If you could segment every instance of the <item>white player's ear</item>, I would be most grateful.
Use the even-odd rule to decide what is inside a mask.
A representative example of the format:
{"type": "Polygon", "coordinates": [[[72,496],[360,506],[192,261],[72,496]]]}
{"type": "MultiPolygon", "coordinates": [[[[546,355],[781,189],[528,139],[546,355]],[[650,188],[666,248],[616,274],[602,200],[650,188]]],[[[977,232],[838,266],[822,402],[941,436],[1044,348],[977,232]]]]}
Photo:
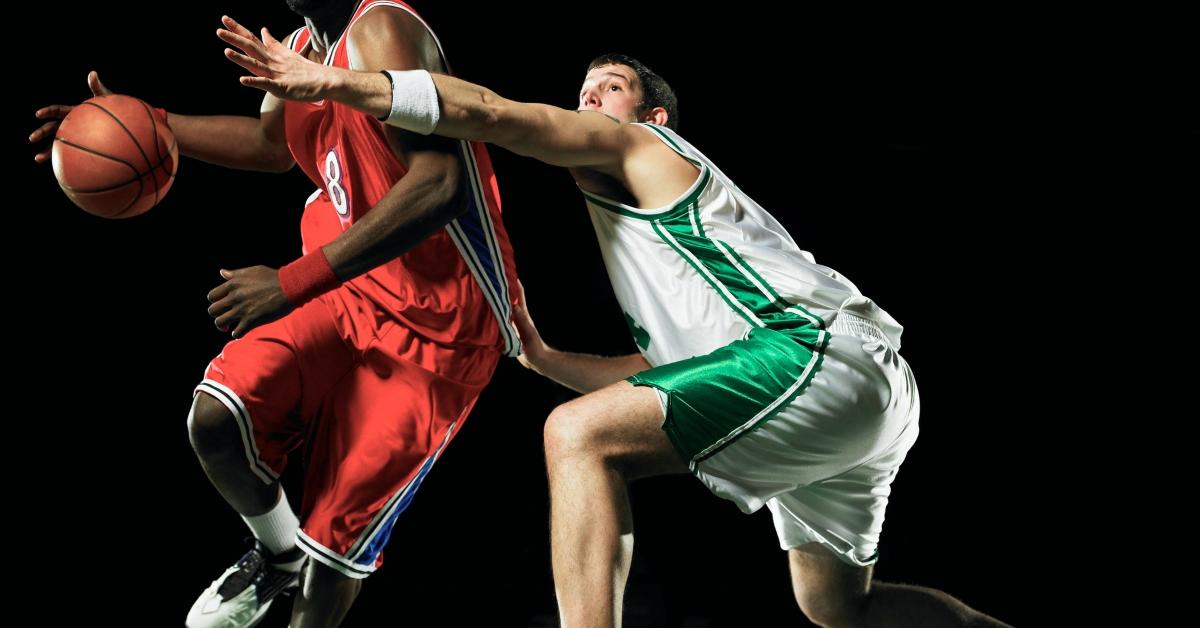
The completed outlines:
{"type": "Polygon", "coordinates": [[[665,126],[668,120],[668,114],[665,108],[661,107],[655,107],[646,112],[642,116],[642,121],[652,123],[661,126],[665,126]]]}

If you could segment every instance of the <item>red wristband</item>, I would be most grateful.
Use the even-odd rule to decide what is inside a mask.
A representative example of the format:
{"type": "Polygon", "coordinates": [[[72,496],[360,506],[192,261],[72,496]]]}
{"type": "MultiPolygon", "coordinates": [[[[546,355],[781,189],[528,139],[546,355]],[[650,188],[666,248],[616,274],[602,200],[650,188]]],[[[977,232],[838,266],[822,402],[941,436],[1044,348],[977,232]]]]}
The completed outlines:
{"type": "Polygon", "coordinates": [[[341,284],[335,275],[329,262],[321,247],[316,250],[280,268],[278,272],[278,279],[285,296],[294,306],[298,307],[319,295],[335,288],[341,284]]]}

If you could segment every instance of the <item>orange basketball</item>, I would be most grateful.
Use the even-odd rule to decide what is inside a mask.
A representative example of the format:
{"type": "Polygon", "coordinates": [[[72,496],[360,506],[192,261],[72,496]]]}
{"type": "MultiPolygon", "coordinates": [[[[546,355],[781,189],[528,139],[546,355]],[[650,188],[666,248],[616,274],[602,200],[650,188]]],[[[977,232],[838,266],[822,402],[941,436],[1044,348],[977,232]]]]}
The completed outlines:
{"type": "Polygon", "coordinates": [[[126,218],[138,215],[158,204],[172,185],[178,164],[178,148],[172,131],[152,108],[139,99],[122,95],[104,95],[92,98],[73,108],[60,124],[52,148],[53,171],[62,189],[73,202],[87,212],[106,218],[126,218]]]}

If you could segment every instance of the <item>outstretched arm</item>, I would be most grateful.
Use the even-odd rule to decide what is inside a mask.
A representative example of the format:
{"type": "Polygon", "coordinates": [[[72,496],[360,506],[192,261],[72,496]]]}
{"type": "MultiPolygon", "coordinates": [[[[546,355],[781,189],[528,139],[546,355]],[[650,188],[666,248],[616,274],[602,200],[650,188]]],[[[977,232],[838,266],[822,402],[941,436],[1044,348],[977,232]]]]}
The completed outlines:
{"type": "MultiPolygon", "coordinates": [[[[425,103],[417,96],[414,107],[436,107],[436,122],[423,128],[421,123],[405,127],[449,137],[489,142],[553,165],[569,167],[588,167],[604,172],[618,171],[628,152],[648,137],[601,113],[572,111],[542,104],[517,102],[503,98],[487,88],[442,74],[431,76],[436,91],[433,103],[425,103]]],[[[243,84],[259,88],[282,98],[305,100],[333,99],[383,119],[393,112],[393,91],[390,77],[379,72],[355,72],[316,64],[294,53],[264,31],[261,40],[226,16],[223,20],[228,28],[218,31],[219,37],[242,51],[226,50],[226,56],[253,74],[240,78],[243,84]]],[[[430,80],[419,76],[407,76],[403,79],[430,80]]]]}
{"type": "MultiPolygon", "coordinates": [[[[272,94],[266,94],[258,117],[238,116],[187,116],[169,113],[166,120],[178,142],[180,152],[189,157],[230,168],[269,172],[285,172],[295,164],[283,137],[282,102],[272,94]]],[[[35,117],[46,121],[28,137],[34,143],[53,137],[62,120],[74,107],[64,105],[52,105],[36,110],[35,117]]],[[[102,84],[96,72],[92,71],[86,77],[93,96],[109,95],[114,93],[102,84]]],[[[48,147],[33,157],[39,163],[47,163],[50,159],[50,148],[48,147]]]]}

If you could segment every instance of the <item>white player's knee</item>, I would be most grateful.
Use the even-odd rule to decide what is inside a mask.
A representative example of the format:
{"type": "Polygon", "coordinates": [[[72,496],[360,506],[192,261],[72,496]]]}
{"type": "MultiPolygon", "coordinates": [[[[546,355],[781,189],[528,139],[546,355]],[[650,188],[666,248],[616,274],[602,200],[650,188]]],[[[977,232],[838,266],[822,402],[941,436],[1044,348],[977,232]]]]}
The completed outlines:
{"type": "Polygon", "coordinates": [[[588,455],[593,451],[594,439],[588,424],[587,418],[568,403],[556,408],[549,416],[544,427],[544,440],[545,452],[548,460],[557,460],[588,455]]]}

